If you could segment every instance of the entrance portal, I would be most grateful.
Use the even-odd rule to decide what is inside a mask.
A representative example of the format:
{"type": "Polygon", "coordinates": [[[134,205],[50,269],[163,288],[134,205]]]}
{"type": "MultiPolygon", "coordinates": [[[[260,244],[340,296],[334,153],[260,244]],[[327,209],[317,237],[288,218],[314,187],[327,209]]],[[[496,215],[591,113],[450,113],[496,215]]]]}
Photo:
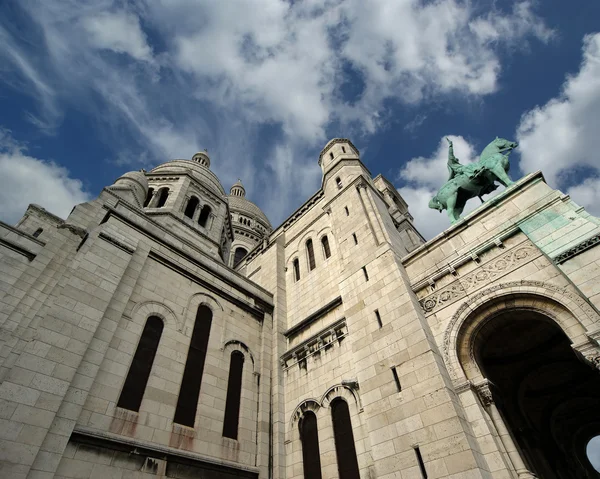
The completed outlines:
{"type": "Polygon", "coordinates": [[[483,374],[494,386],[492,393],[496,404],[531,471],[544,479],[598,478],[598,474],[587,458],[586,449],[589,440],[600,433],[600,374],[590,366],[581,361],[571,347],[569,339],[555,322],[542,314],[529,310],[510,310],[494,317],[485,323],[475,335],[473,343],[473,354],[483,374]]]}

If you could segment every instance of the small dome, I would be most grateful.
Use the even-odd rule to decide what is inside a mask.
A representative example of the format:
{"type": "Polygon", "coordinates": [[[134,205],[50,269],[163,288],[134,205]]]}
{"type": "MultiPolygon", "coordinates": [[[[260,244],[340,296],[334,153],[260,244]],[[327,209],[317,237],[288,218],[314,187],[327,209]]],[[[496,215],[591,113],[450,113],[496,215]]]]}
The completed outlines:
{"type": "Polygon", "coordinates": [[[239,213],[255,220],[257,220],[270,230],[272,227],[267,217],[257,205],[242,196],[229,195],[227,198],[229,203],[231,213],[239,213]]]}
{"type": "Polygon", "coordinates": [[[240,179],[238,179],[238,181],[231,187],[230,194],[231,196],[235,196],[244,198],[246,193],[245,189],[242,184],[240,179]]]}
{"type": "Polygon", "coordinates": [[[115,181],[114,186],[119,187],[123,187],[131,189],[139,203],[143,204],[148,191],[148,182],[145,173],[142,171],[131,171],[124,174],[115,181]]]}
{"type": "Polygon", "coordinates": [[[150,173],[173,174],[191,173],[195,179],[210,189],[211,191],[220,196],[225,195],[225,191],[216,175],[209,169],[198,162],[180,159],[175,159],[160,165],[152,169],[150,173]]]}
{"type": "Polygon", "coordinates": [[[193,156],[191,161],[198,163],[207,168],[210,168],[210,159],[206,150],[203,152],[199,152],[193,155],[193,156]]]}

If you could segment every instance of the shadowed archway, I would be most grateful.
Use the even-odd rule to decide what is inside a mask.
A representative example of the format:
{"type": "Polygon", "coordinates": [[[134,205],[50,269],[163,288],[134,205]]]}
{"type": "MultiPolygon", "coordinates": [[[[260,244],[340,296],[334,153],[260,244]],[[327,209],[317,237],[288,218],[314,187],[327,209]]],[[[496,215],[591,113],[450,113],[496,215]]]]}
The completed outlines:
{"type": "Polygon", "coordinates": [[[471,354],[482,372],[492,385],[493,399],[523,457],[529,469],[544,479],[588,478],[599,477],[587,459],[586,448],[589,439],[600,432],[600,374],[576,355],[567,336],[553,320],[537,311],[516,309],[498,313],[488,321],[484,321],[473,335],[471,354]]]}

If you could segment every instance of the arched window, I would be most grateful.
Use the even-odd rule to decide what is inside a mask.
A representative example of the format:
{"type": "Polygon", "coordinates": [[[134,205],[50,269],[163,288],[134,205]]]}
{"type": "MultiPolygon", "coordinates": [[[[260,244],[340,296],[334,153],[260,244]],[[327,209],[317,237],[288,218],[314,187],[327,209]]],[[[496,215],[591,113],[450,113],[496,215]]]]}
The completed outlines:
{"type": "Polygon", "coordinates": [[[211,212],[211,208],[207,205],[204,205],[201,210],[198,220],[198,222],[202,227],[206,227],[209,216],[211,212]]]}
{"type": "Polygon", "coordinates": [[[188,202],[184,212],[184,215],[189,218],[193,218],[193,216],[199,203],[199,199],[197,197],[193,196],[188,200],[188,202]]]}
{"type": "Polygon", "coordinates": [[[156,204],[156,208],[160,208],[164,206],[166,202],[169,195],[169,189],[167,188],[161,188],[158,192],[159,198],[158,196],[158,200],[156,204]]]}
{"type": "Polygon", "coordinates": [[[337,184],[338,189],[342,189],[342,182],[340,178],[341,177],[337,177],[335,181],[336,181],[336,186],[337,184]]]}
{"type": "Polygon", "coordinates": [[[322,237],[321,241],[323,249],[324,256],[326,259],[330,257],[331,255],[330,248],[328,240],[328,238],[326,235],[322,237]]]}
{"type": "Polygon", "coordinates": [[[295,281],[298,281],[300,278],[300,270],[299,261],[296,257],[293,262],[294,275],[295,281]]]}
{"type": "Polygon", "coordinates": [[[190,427],[194,427],[196,413],[202,379],[212,320],[212,311],[206,305],[200,305],[197,312],[189,348],[175,413],[173,422],[190,427]]]}
{"type": "Polygon", "coordinates": [[[37,236],[38,238],[43,231],[43,228],[38,228],[33,234],[32,236],[37,238],[37,236]]]}
{"type": "Polygon", "coordinates": [[[149,188],[147,194],[146,198],[144,202],[143,207],[147,207],[149,204],[154,194],[154,188],[149,188]]]}
{"type": "Polygon", "coordinates": [[[331,403],[333,428],[339,476],[340,479],[360,479],[359,470],[351,422],[348,405],[342,398],[335,398],[331,403]]]}
{"type": "Polygon", "coordinates": [[[242,247],[238,247],[235,251],[233,265],[234,269],[235,268],[248,252],[247,251],[246,249],[242,247]]]}
{"type": "Polygon", "coordinates": [[[147,320],[125,381],[117,406],[126,409],[134,411],[139,411],[158,346],[163,329],[163,321],[158,317],[154,316],[150,316],[147,320]]]}
{"type": "Polygon", "coordinates": [[[317,421],[316,415],[311,411],[307,411],[302,417],[299,422],[299,429],[302,448],[304,479],[322,479],[321,468],[317,421]]]}
{"type": "Polygon", "coordinates": [[[308,256],[309,271],[313,270],[315,267],[315,259],[313,245],[311,238],[306,243],[307,256],[308,256]]]}
{"type": "Polygon", "coordinates": [[[237,439],[238,435],[238,428],[241,396],[242,380],[242,376],[244,361],[244,355],[239,351],[233,351],[231,355],[226,401],[224,419],[223,436],[233,439],[237,439]]]}

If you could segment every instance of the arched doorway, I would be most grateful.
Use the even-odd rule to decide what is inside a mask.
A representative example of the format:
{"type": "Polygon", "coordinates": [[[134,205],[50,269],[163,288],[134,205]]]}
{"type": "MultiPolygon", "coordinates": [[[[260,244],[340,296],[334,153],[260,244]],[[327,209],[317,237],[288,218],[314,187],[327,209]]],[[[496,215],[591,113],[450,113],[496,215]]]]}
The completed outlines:
{"type": "Polygon", "coordinates": [[[491,384],[493,401],[509,430],[528,468],[544,479],[556,479],[598,477],[586,454],[586,447],[589,439],[600,432],[600,374],[594,368],[580,360],[571,346],[570,340],[553,320],[541,312],[529,309],[504,309],[482,322],[473,333],[470,345],[470,355],[477,364],[482,374],[491,384]]]}

